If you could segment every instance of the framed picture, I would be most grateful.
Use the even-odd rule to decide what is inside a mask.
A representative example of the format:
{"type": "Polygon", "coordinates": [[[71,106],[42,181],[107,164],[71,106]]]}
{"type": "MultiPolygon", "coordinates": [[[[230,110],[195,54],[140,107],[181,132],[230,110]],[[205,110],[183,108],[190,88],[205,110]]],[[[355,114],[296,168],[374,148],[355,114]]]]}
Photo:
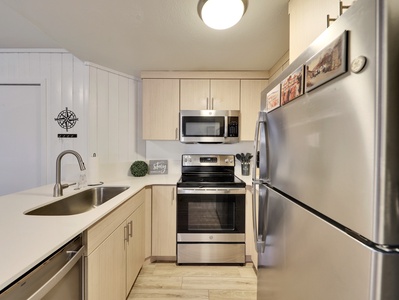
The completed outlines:
{"type": "Polygon", "coordinates": [[[312,90],[347,71],[347,31],[344,31],[343,33],[326,47],[306,62],[306,78],[305,91],[308,92],[312,90]]]}
{"type": "Polygon", "coordinates": [[[267,101],[266,111],[268,112],[273,110],[279,107],[280,105],[280,84],[279,84],[270,91],[267,94],[267,101]]]}
{"type": "Polygon", "coordinates": [[[304,70],[304,66],[302,65],[298,68],[287,77],[281,82],[281,105],[283,105],[302,95],[303,93],[304,70]]]}

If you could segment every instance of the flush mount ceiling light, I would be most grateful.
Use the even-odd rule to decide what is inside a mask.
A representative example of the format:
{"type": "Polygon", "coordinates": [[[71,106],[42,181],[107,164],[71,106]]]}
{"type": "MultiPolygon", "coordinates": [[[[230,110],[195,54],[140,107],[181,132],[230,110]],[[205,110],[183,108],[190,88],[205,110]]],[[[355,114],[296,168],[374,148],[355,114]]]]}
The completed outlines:
{"type": "Polygon", "coordinates": [[[201,18],[205,24],[211,28],[215,29],[220,30],[226,29],[231,27],[238,23],[244,14],[246,9],[247,4],[247,0],[200,0],[198,4],[198,12],[201,18]]]}

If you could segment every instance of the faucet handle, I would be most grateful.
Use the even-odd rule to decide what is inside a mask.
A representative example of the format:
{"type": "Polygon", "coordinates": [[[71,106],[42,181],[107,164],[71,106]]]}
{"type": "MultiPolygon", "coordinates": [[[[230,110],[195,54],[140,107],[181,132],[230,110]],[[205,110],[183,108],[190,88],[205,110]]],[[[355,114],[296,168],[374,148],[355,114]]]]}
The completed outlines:
{"type": "Polygon", "coordinates": [[[68,188],[69,186],[76,185],[76,181],[75,183],[67,184],[63,184],[61,185],[62,189],[68,188]]]}

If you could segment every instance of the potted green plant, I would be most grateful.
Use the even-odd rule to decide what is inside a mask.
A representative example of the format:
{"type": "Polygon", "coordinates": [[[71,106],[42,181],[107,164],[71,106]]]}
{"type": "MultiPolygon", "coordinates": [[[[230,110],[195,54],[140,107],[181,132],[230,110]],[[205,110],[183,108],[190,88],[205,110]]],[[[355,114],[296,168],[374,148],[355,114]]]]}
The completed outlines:
{"type": "Polygon", "coordinates": [[[244,156],[244,153],[238,153],[237,152],[236,157],[241,163],[241,168],[242,174],[243,176],[247,176],[249,175],[250,167],[250,161],[253,156],[251,153],[246,153],[244,156]]]}
{"type": "Polygon", "coordinates": [[[145,176],[148,172],[148,166],[146,162],[142,161],[136,161],[131,165],[130,170],[131,172],[134,177],[141,177],[145,176]]]}

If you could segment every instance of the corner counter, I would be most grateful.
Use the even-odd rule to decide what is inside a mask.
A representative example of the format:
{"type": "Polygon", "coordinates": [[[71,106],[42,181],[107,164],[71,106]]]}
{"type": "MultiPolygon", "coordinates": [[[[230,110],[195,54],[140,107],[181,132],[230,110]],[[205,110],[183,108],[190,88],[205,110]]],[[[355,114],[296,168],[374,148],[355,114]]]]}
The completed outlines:
{"type": "MultiPolygon", "coordinates": [[[[144,177],[130,177],[117,181],[104,182],[104,186],[129,186],[130,188],[102,205],[90,211],[80,214],[65,216],[28,216],[23,213],[27,211],[61,199],[62,197],[53,198],[53,185],[48,185],[0,197],[0,234],[2,241],[2,246],[0,252],[0,291],[10,284],[76,236],[81,233],[145,187],[151,185],[174,185],[178,180],[181,174],[171,174],[169,175],[148,175],[144,177]]],[[[74,191],[73,186],[64,190],[64,198],[92,187],[87,187],[74,191]]]]}

